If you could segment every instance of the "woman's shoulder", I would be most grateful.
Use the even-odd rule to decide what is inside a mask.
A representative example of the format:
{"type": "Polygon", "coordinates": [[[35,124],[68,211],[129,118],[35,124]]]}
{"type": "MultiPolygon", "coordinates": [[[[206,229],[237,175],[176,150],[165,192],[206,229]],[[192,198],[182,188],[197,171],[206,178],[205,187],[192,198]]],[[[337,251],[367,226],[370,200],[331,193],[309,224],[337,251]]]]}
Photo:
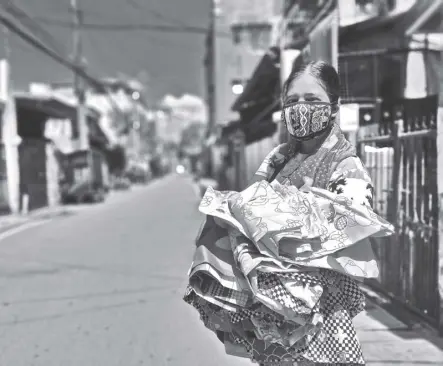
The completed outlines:
{"type": "Polygon", "coordinates": [[[284,144],[280,144],[272,149],[267,155],[262,162],[255,174],[256,176],[265,177],[271,177],[274,172],[276,168],[280,163],[284,162],[285,158],[284,152],[282,151],[284,144]]]}
{"type": "Polygon", "coordinates": [[[368,173],[366,168],[360,158],[356,156],[351,156],[342,160],[336,167],[331,177],[331,180],[334,180],[340,177],[345,178],[349,178],[362,179],[371,183],[371,179],[368,173]]]}
{"type": "Polygon", "coordinates": [[[358,156],[349,156],[344,159],[338,163],[337,167],[337,171],[339,169],[353,170],[354,169],[365,170],[365,168],[361,160],[358,156]]]}

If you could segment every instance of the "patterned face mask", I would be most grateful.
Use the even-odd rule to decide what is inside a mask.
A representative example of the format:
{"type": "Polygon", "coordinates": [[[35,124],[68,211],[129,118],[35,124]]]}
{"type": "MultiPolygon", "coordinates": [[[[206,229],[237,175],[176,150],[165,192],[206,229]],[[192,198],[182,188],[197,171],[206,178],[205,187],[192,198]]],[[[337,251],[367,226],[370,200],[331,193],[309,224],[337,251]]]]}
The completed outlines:
{"type": "Polygon", "coordinates": [[[282,120],[285,124],[289,133],[290,134],[297,139],[302,140],[308,140],[324,132],[330,125],[332,110],[331,104],[324,102],[308,102],[304,101],[302,102],[297,102],[283,107],[282,114],[282,120]]]}

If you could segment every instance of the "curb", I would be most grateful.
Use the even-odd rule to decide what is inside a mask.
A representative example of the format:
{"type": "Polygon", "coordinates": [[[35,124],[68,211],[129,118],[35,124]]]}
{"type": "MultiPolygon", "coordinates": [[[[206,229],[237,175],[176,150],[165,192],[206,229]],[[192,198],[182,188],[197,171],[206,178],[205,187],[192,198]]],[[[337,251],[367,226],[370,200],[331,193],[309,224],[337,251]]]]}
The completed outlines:
{"type": "Polygon", "coordinates": [[[67,207],[62,207],[53,211],[42,209],[42,211],[31,212],[27,215],[10,215],[6,218],[14,218],[17,220],[10,223],[6,223],[3,225],[1,225],[1,217],[0,220],[0,234],[4,233],[22,226],[34,222],[48,220],[56,218],[65,216],[69,216],[73,214],[73,210],[71,210],[67,207]]]}

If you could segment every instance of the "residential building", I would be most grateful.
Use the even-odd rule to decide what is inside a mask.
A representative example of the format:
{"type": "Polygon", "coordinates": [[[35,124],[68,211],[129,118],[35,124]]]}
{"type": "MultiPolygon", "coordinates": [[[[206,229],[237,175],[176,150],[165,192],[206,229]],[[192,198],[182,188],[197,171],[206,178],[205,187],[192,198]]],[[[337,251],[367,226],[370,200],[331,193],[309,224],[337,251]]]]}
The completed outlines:
{"type": "Polygon", "coordinates": [[[32,85],[29,92],[14,92],[16,108],[17,132],[21,139],[19,150],[19,170],[20,208],[25,211],[59,204],[63,194],[75,187],[83,186],[91,190],[103,190],[108,183],[106,177],[106,151],[108,144],[108,140],[98,124],[100,115],[98,111],[88,107],[85,114],[88,136],[88,150],[80,149],[76,142],[78,134],[77,117],[77,105],[76,101],[54,91],[50,87],[42,85],[32,85]]]}
{"type": "MultiPolygon", "coordinates": [[[[341,1],[342,24],[340,28],[340,74],[342,86],[342,103],[353,106],[352,120],[357,121],[354,139],[359,153],[374,183],[374,211],[385,217],[396,227],[396,234],[384,242],[374,241],[373,246],[380,260],[380,278],[368,284],[391,296],[442,330],[442,293],[434,290],[443,286],[443,260],[438,261],[435,254],[442,248],[442,242],[438,234],[443,221],[438,209],[442,188],[442,161],[440,154],[442,124],[438,124],[438,105],[443,105],[441,61],[442,43],[442,17],[443,5],[441,0],[367,1],[362,15],[362,1],[355,1],[353,9],[349,9],[349,1],[341,1]],[[423,229],[427,232],[427,236],[422,235],[423,229]]],[[[341,123],[347,122],[342,114],[341,123]]]]}
{"type": "MultiPolygon", "coordinates": [[[[354,1],[351,8],[346,0],[340,2],[341,23],[340,30],[340,63],[342,90],[342,104],[354,103],[359,109],[359,124],[363,133],[373,134],[372,125],[376,125],[381,113],[383,101],[401,98],[423,98],[430,95],[437,95],[440,88],[440,78],[438,56],[443,49],[443,42],[440,15],[441,1],[435,0],[398,0],[382,2],[366,2],[366,13],[362,11],[361,1],[354,1]],[[369,5],[376,3],[385,3],[384,7],[369,5]]],[[[342,124],[345,129],[349,122],[342,117],[342,124]]],[[[356,126],[353,121],[349,125],[356,126]]]]}

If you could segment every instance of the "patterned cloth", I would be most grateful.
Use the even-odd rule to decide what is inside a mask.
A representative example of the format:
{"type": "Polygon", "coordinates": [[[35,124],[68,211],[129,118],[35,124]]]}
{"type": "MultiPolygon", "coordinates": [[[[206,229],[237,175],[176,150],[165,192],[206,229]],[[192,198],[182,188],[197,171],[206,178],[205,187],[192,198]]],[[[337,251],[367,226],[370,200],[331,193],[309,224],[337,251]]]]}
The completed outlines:
{"type": "Polygon", "coordinates": [[[300,138],[308,139],[319,135],[327,129],[331,121],[332,107],[330,103],[313,101],[305,101],[303,102],[295,102],[284,106],[282,112],[282,120],[285,124],[290,135],[300,138]]]}
{"type": "Polygon", "coordinates": [[[224,343],[227,353],[248,358],[263,365],[357,365],[365,364],[351,319],[364,309],[364,297],[353,277],[366,278],[378,276],[378,269],[368,237],[390,235],[393,231],[392,226],[372,211],[372,184],[362,164],[337,133],[330,135],[314,158],[299,159],[297,156],[288,161],[272,183],[267,182],[277,161],[282,158],[278,149],[269,155],[259,170],[265,180],[255,183],[241,192],[218,192],[209,187],[200,205],[200,211],[206,215],[206,220],[197,238],[194,259],[189,272],[189,285],[183,299],[197,309],[205,326],[216,333],[224,343]],[[305,171],[314,182],[313,187],[302,186],[300,179],[305,171]],[[310,169],[307,160],[316,166],[310,169]]]}
{"type": "MultiPolygon", "coordinates": [[[[346,139],[338,126],[334,124],[329,135],[315,154],[309,155],[298,154],[287,162],[277,177],[277,180],[282,184],[290,184],[299,188],[304,184],[304,178],[307,177],[314,181],[313,186],[319,188],[326,189],[333,173],[336,172],[338,164],[351,157],[356,158],[356,150],[346,139]]],[[[275,170],[279,165],[284,163],[287,158],[289,148],[287,144],[281,144],[274,149],[264,160],[256,173],[266,179],[272,176],[275,170]]]]}

